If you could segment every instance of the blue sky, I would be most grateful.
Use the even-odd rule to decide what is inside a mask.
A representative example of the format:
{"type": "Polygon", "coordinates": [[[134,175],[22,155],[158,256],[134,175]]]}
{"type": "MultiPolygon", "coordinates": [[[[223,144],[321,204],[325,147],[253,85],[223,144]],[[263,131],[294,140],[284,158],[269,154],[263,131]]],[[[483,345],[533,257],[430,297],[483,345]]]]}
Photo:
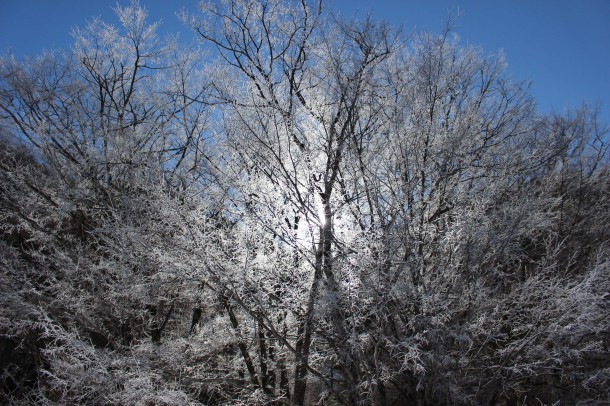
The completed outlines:
{"type": "MultiPolygon", "coordinates": [[[[583,101],[602,103],[601,118],[606,124],[610,124],[610,0],[374,0],[331,0],[326,7],[345,16],[364,15],[370,11],[375,17],[403,27],[406,32],[416,29],[439,31],[450,12],[461,12],[454,31],[460,36],[462,43],[480,46],[487,55],[504,50],[509,65],[508,70],[514,80],[529,80],[533,81],[532,92],[542,112],[556,111],[562,112],[569,107],[579,106],[583,101]]],[[[100,16],[106,21],[114,23],[112,8],[116,0],[0,0],[0,52],[5,53],[10,50],[18,57],[28,54],[35,55],[46,49],[62,48],[70,45],[72,28],[85,25],[85,21],[94,16],[100,16]]],[[[174,13],[182,7],[192,11],[196,9],[197,0],[139,0],[149,11],[151,21],[162,20],[161,32],[181,32],[182,39],[191,40],[192,34],[182,26],[174,13]]]]}

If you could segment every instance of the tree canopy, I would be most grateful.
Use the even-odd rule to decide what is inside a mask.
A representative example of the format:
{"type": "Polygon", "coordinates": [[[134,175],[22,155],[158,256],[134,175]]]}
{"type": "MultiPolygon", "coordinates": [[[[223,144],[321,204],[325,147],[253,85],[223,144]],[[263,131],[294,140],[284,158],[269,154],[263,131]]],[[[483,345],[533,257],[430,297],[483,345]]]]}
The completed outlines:
{"type": "Polygon", "coordinates": [[[485,55],[479,48],[462,45],[452,31],[406,33],[375,19],[346,20],[327,14],[321,1],[226,0],[201,3],[199,11],[181,15],[201,43],[192,46],[159,37],[139,3],[116,7],[117,26],[96,19],[74,33],[74,47],[21,61],[6,55],[0,61],[0,399],[3,404],[179,405],[188,404],[344,404],[348,405],[439,404],[592,404],[610,400],[610,295],[610,166],[607,131],[588,105],[562,115],[539,115],[527,84],[509,79],[502,55],[485,55]]]}

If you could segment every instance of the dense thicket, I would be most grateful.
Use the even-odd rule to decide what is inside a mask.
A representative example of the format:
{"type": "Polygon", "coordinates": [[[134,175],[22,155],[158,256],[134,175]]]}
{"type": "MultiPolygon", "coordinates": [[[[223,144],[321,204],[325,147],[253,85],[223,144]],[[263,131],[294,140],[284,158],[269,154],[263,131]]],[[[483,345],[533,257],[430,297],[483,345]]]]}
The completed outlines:
{"type": "Polygon", "coordinates": [[[596,404],[610,401],[610,245],[610,171],[607,138],[592,109],[584,107],[564,115],[538,115],[526,85],[507,78],[502,58],[460,45],[450,32],[405,34],[375,20],[347,21],[325,15],[321,3],[237,0],[201,4],[200,12],[182,16],[206,46],[205,59],[199,48],[159,39],[139,4],[117,9],[118,27],[96,20],[76,32],[72,50],[19,61],[9,56],[0,61],[0,273],[0,401],[4,404],[374,404],[596,404]]]}

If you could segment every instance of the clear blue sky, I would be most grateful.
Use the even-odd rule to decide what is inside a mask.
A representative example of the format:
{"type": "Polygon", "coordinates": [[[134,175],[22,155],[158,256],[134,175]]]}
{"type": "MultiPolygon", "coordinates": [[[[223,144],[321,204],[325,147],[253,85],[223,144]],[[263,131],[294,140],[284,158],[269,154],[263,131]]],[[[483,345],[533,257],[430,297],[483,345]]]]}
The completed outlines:
{"type": "MultiPolygon", "coordinates": [[[[401,25],[407,32],[416,28],[439,32],[450,12],[461,12],[455,31],[464,43],[479,45],[488,55],[504,49],[509,66],[508,70],[515,80],[532,80],[534,96],[541,111],[546,112],[553,110],[561,112],[570,106],[578,106],[583,101],[602,102],[602,120],[610,125],[610,0],[361,0],[329,0],[328,8],[345,16],[364,15],[368,12],[395,25],[401,25]]],[[[115,23],[111,8],[116,4],[116,0],[0,0],[0,52],[5,53],[10,50],[18,57],[39,54],[43,49],[63,48],[71,44],[71,28],[85,25],[85,21],[94,16],[100,16],[106,21],[115,23]]],[[[198,2],[194,0],[139,0],[148,9],[151,21],[162,20],[161,32],[181,32],[182,39],[191,40],[192,34],[182,26],[174,14],[182,7],[194,12],[198,2]]]]}

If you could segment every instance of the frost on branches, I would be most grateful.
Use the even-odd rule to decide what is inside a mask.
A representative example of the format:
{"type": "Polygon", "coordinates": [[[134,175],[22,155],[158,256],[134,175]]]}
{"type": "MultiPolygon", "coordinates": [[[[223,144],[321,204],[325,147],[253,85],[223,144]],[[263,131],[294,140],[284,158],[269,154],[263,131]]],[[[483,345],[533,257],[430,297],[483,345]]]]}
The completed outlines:
{"type": "Polygon", "coordinates": [[[201,4],[199,10],[181,15],[202,45],[186,45],[159,37],[139,3],[116,8],[117,25],[95,20],[75,32],[73,48],[19,61],[7,55],[0,60],[0,355],[0,400],[5,404],[175,405],[196,404],[419,404],[595,404],[609,401],[610,171],[606,132],[587,105],[563,116],[538,114],[526,84],[507,79],[503,56],[485,56],[478,48],[462,46],[452,32],[407,34],[371,19],[350,22],[326,13],[321,2],[226,0],[201,4]]]}

